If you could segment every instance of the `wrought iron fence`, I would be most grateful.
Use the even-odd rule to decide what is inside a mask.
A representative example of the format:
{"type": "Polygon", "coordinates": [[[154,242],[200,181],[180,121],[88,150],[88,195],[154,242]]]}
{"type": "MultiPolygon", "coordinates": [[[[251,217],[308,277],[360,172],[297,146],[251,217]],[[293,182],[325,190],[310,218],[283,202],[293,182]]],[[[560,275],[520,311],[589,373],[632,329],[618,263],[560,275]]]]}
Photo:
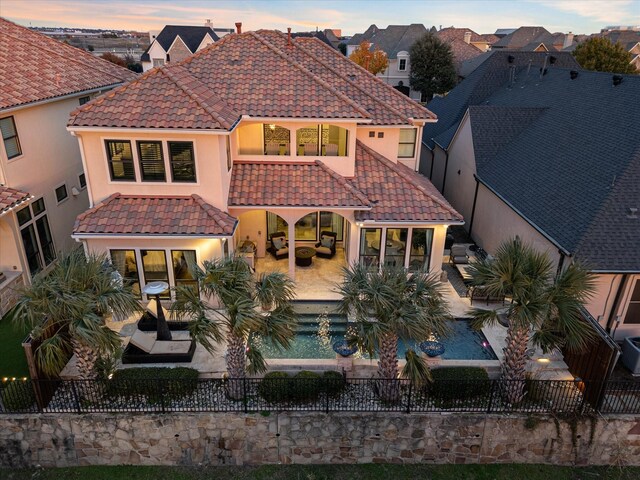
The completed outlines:
{"type": "MultiPolygon", "coordinates": [[[[595,409],[587,400],[588,385],[583,382],[534,380],[510,382],[499,380],[438,381],[421,386],[399,379],[287,378],[247,379],[163,379],[86,381],[46,380],[5,382],[0,385],[0,413],[63,413],[122,412],[157,413],[180,412],[249,412],[272,411],[369,412],[398,412],[415,413],[438,412],[463,412],[586,413],[595,409]],[[523,391],[524,398],[517,403],[510,401],[508,393],[514,389],[523,391]]],[[[625,392],[625,401],[615,404],[606,403],[606,413],[640,413],[640,390],[619,386],[611,386],[609,392],[625,392]]]]}
{"type": "Polygon", "coordinates": [[[599,413],[620,414],[640,414],[640,382],[630,382],[610,381],[603,387],[602,395],[598,409],[599,413]]]}

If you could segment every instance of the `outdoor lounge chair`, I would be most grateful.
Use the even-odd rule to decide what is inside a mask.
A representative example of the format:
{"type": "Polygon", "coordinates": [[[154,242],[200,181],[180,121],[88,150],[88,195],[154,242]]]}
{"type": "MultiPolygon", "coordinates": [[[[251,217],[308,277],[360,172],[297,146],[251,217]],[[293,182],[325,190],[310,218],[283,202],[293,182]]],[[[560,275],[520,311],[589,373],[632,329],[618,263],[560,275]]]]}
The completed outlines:
{"type": "Polygon", "coordinates": [[[176,339],[169,341],[162,341],[156,340],[155,335],[137,330],[130,339],[128,344],[123,353],[122,364],[147,363],[182,363],[191,362],[196,348],[196,342],[191,339],[190,335],[180,335],[181,339],[176,339]]]}
{"type": "Polygon", "coordinates": [[[320,242],[316,243],[315,248],[317,257],[326,258],[332,258],[336,253],[336,243],[337,233],[329,231],[322,231],[320,237],[320,242]]]}
{"type": "Polygon", "coordinates": [[[465,264],[469,263],[469,257],[467,254],[467,247],[464,245],[457,244],[459,245],[452,245],[450,251],[450,264],[465,264]]]}
{"type": "MultiPolygon", "coordinates": [[[[156,301],[152,299],[146,307],[146,310],[138,322],[137,326],[140,331],[157,331],[157,310],[156,301]]],[[[162,306],[169,330],[174,331],[187,330],[189,322],[182,319],[173,319],[170,313],[162,306]]]]}
{"type": "Polygon", "coordinates": [[[288,258],[289,250],[287,240],[284,232],[277,232],[270,235],[271,246],[267,250],[278,260],[288,258]]]}

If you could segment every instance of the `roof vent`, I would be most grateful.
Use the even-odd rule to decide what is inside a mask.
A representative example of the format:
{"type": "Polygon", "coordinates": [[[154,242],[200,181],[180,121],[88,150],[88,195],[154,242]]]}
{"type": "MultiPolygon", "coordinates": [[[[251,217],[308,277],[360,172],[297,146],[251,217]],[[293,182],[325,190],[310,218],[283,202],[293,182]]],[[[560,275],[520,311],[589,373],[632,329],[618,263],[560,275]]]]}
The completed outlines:
{"type": "Polygon", "coordinates": [[[554,64],[556,62],[557,58],[554,56],[550,56],[549,61],[550,64],[554,64]]]}
{"type": "Polygon", "coordinates": [[[629,207],[628,211],[627,218],[631,218],[633,219],[638,218],[638,208],[634,207],[629,207]]]}
{"type": "Polygon", "coordinates": [[[229,61],[229,63],[230,65],[235,66],[240,64],[240,60],[238,58],[234,58],[229,61]]]}
{"type": "Polygon", "coordinates": [[[350,74],[346,76],[352,81],[355,81],[356,77],[356,75],[354,74],[350,74]]]}
{"type": "Polygon", "coordinates": [[[288,34],[288,41],[287,43],[290,48],[292,46],[291,37],[291,27],[289,27],[287,28],[288,34]]]}
{"type": "Polygon", "coordinates": [[[516,58],[512,55],[509,55],[507,59],[508,59],[508,63],[513,63],[515,59],[516,58]]]}
{"type": "Polygon", "coordinates": [[[613,86],[616,86],[623,82],[623,77],[620,75],[614,75],[612,78],[613,82],[613,86]]]}
{"type": "Polygon", "coordinates": [[[578,77],[578,71],[574,70],[571,70],[570,73],[570,77],[573,81],[574,80],[578,77]]]}

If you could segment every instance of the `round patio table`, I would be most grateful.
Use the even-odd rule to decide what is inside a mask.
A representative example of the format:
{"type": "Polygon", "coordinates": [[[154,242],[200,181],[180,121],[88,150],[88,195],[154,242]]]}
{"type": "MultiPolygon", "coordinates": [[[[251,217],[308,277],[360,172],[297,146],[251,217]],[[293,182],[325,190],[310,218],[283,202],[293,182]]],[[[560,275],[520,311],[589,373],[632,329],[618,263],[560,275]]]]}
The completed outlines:
{"type": "Polygon", "coordinates": [[[310,266],[312,263],[312,257],[315,256],[315,249],[310,247],[295,247],[295,253],[296,265],[303,267],[310,266]]]}

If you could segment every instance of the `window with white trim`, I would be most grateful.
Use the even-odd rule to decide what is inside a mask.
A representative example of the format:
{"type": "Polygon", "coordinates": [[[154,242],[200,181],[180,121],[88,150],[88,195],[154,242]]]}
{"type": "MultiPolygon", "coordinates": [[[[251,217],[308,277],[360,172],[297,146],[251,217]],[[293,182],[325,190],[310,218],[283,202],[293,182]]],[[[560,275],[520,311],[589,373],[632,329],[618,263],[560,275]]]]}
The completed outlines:
{"type": "Polygon", "coordinates": [[[113,181],[136,181],[135,170],[131,146],[131,142],[127,140],[105,140],[106,149],[111,179],[113,181]]]}
{"type": "Polygon", "coordinates": [[[79,173],[78,176],[79,185],[81,190],[85,189],[87,184],[86,181],[86,177],[84,173],[79,173]]]}
{"type": "Polygon", "coordinates": [[[398,60],[398,70],[401,71],[406,71],[407,61],[407,59],[406,58],[402,58],[398,60]]]}
{"type": "Polygon", "coordinates": [[[67,189],[66,184],[63,183],[63,184],[55,188],[55,192],[56,200],[58,204],[62,202],[68,198],[68,193],[67,189]]]}
{"type": "Polygon", "coordinates": [[[48,222],[44,200],[43,198],[39,198],[30,205],[16,212],[22,241],[29,270],[32,276],[36,274],[55,260],[56,256],[53,240],[48,222]]]}
{"type": "Polygon", "coordinates": [[[399,141],[398,156],[400,158],[413,158],[415,154],[415,147],[416,141],[417,129],[413,128],[401,128],[400,131],[399,141]]]}
{"type": "Polygon", "coordinates": [[[160,182],[166,182],[165,166],[162,143],[161,141],[138,141],[137,144],[139,165],[141,178],[143,182],[151,181],[160,182]]]}
{"type": "Polygon", "coordinates": [[[22,153],[13,115],[0,119],[0,129],[6,153],[8,159],[11,159],[20,156],[22,153]]]}

